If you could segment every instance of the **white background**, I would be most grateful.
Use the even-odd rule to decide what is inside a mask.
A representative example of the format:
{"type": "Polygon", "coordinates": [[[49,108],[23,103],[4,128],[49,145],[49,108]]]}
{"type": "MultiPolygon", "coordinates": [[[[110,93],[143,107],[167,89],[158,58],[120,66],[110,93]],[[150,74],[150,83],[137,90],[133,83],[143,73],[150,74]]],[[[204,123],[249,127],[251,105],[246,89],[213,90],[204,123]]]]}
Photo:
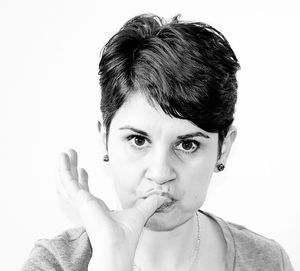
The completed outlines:
{"type": "Polygon", "coordinates": [[[239,94],[235,124],[238,130],[238,135],[225,171],[214,176],[204,209],[230,221],[245,225],[252,230],[277,241],[286,249],[296,270],[300,270],[300,218],[299,176],[300,160],[299,95],[300,31],[299,8],[291,1],[236,1],[150,1],[96,1],[0,1],[0,149],[1,185],[0,194],[1,240],[0,244],[1,270],[18,270],[29,255],[35,241],[40,238],[50,238],[73,225],[62,213],[57,204],[55,185],[57,178],[57,155],[71,146],[79,152],[80,166],[85,167],[90,174],[91,191],[104,199],[112,209],[116,205],[111,184],[102,173],[96,122],[99,108],[99,93],[97,72],[100,50],[106,41],[131,17],[140,13],[153,12],[168,19],[178,13],[182,14],[182,19],[203,21],[214,26],[226,36],[237,55],[242,67],[238,74],[239,82],[239,94]]]}

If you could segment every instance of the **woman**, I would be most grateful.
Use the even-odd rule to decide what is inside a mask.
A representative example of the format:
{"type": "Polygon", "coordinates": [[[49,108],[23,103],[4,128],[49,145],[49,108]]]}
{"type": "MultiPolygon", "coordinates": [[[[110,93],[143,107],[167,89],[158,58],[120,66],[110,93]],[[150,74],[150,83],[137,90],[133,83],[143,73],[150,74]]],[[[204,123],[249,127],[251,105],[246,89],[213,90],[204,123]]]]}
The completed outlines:
{"type": "Polygon", "coordinates": [[[103,159],[110,173],[123,209],[119,211],[111,211],[102,200],[93,196],[88,189],[88,173],[83,169],[77,169],[77,154],[73,149],[61,155],[60,172],[61,182],[60,193],[66,196],[80,214],[84,227],[68,230],[51,240],[39,240],[35,245],[30,257],[25,264],[23,270],[185,270],[293,270],[287,254],[278,243],[254,233],[242,226],[226,222],[214,215],[199,210],[203,204],[212,175],[224,170],[231,148],[236,136],[236,128],[232,125],[237,95],[236,71],[240,68],[237,58],[223,35],[212,27],[202,23],[181,22],[177,16],[168,24],[157,16],[141,15],[130,20],[108,42],[104,48],[99,66],[101,93],[101,117],[99,121],[100,138],[103,144],[103,159]]]}

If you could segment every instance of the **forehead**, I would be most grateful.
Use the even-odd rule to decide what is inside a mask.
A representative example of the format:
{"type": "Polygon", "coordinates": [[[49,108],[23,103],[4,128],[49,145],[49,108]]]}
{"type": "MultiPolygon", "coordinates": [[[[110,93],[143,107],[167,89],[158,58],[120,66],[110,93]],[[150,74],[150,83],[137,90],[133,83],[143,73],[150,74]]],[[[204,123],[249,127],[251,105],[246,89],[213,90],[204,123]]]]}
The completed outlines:
{"type": "MultiPolygon", "coordinates": [[[[156,102],[154,105],[150,104],[145,95],[139,92],[135,92],[137,93],[132,94],[116,113],[112,121],[111,126],[112,129],[117,129],[122,126],[127,125],[131,125],[141,129],[153,130],[161,132],[166,131],[172,131],[175,133],[187,132],[204,131],[200,128],[188,120],[173,117],[166,114],[156,102]]],[[[213,134],[211,133],[205,132],[208,134],[213,134]]]]}

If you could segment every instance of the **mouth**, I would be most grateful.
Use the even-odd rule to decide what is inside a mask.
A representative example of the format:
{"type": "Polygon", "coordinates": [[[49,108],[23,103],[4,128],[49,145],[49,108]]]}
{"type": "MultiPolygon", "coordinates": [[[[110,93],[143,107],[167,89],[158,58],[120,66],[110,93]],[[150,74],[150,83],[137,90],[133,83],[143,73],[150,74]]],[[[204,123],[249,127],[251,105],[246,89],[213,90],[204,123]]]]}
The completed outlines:
{"type": "Polygon", "coordinates": [[[164,192],[158,193],[154,191],[153,192],[151,191],[152,192],[145,195],[142,197],[140,198],[145,199],[148,197],[153,194],[157,194],[164,197],[171,199],[172,201],[176,201],[178,199],[175,199],[173,195],[167,192],[164,192]]]}
{"type": "Polygon", "coordinates": [[[155,213],[165,213],[170,211],[174,208],[176,204],[175,204],[178,200],[171,194],[167,192],[165,192],[154,190],[150,190],[152,191],[149,191],[141,197],[141,199],[145,199],[154,194],[156,194],[166,198],[170,200],[172,200],[162,204],[159,208],[156,209],[155,213]]]}
{"type": "Polygon", "coordinates": [[[155,212],[158,213],[163,212],[167,212],[174,208],[176,202],[178,201],[176,200],[171,200],[173,201],[162,204],[159,208],[157,208],[155,212]]]}
{"type": "Polygon", "coordinates": [[[176,201],[177,200],[173,197],[174,196],[167,192],[163,192],[162,191],[161,196],[166,197],[172,200],[172,201],[176,201]]]}

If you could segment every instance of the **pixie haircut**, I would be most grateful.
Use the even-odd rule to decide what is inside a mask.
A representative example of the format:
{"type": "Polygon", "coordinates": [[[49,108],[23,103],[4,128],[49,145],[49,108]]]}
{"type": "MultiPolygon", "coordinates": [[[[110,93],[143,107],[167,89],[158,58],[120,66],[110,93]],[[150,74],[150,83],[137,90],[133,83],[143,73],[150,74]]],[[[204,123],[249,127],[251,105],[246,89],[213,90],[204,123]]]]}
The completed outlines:
{"type": "Polygon", "coordinates": [[[199,22],[187,22],[178,20],[180,15],[174,16],[168,24],[163,18],[150,14],[143,14],[130,19],[108,42],[104,47],[99,65],[99,70],[101,93],[101,103],[100,107],[103,117],[103,124],[107,130],[107,140],[111,122],[115,114],[131,94],[138,92],[143,93],[151,105],[158,104],[165,113],[172,117],[188,120],[206,132],[218,132],[218,156],[220,156],[223,141],[234,119],[234,114],[237,97],[237,87],[236,72],[240,67],[237,59],[227,40],[221,33],[209,25],[199,22]]]}

